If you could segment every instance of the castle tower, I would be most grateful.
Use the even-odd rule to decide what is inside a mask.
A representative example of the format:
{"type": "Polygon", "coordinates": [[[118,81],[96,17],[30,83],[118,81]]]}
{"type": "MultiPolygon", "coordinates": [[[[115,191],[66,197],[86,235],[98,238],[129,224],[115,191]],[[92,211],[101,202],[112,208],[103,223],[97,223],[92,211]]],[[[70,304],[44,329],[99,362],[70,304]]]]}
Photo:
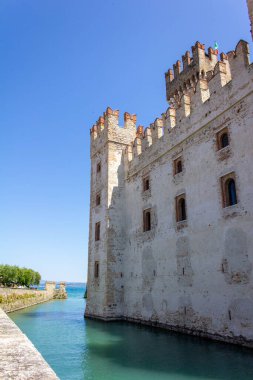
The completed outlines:
{"type": "Polygon", "coordinates": [[[124,291],[122,263],[125,243],[124,236],[125,232],[124,223],[125,192],[124,183],[125,175],[123,157],[123,151],[130,146],[136,135],[136,115],[124,114],[124,127],[118,127],[119,112],[108,107],[103,116],[99,118],[97,122],[91,130],[91,180],[89,246],[88,286],[87,291],[87,304],[85,314],[88,317],[98,317],[104,319],[112,319],[120,317],[122,313],[121,310],[124,291]],[[117,211],[121,210],[122,214],[117,211]]]}
{"type": "MultiPolygon", "coordinates": [[[[251,164],[253,157],[252,147],[253,141],[252,123],[253,117],[253,67],[249,59],[249,45],[241,39],[233,50],[218,56],[218,52],[210,47],[206,52],[204,44],[198,42],[182,56],[182,63],[178,60],[166,74],[166,96],[170,106],[165,112],[146,128],[139,126],[136,130],[136,115],[124,114],[124,127],[120,128],[118,122],[119,112],[108,108],[91,130],[91,187],[88,286],[86,316],[105,320],[120,319],[134,321],[253,347],[253,306],[252,302],[253,244],[252,228],[253,224],[253,203],[252,190],[253,168],[251,164]]],[[[252,19],[252,0],[248,2],[250,16],[252,19]]]]}

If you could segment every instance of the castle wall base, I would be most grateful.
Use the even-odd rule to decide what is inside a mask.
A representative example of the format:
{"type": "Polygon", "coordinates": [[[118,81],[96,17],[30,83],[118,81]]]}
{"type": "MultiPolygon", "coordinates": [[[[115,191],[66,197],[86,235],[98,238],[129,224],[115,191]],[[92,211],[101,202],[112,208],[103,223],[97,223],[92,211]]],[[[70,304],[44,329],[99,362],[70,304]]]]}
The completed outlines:
{"type": "Polygon", "coordinates": [[[139,325],[143,325],[160,329],[165,330],[172,331],[176,333],[185,334],[205,339],[231,344],[237,345],[253,349],[253,340],[248,340],[241,336],[232,336],[234,337],[219,334],[217,333],[212,333],[200,330],[194,328],[190,328],[181,326],[176,326],[158,322],[156,321],[148,320],[137,318],[126,317],[122,316],[114,317],[105,317],[97,315],[87,314],[85,313],[84,317],[88,319],[101,321],[106,322],[124,322],[133,323],[139,325]]]}
{"type": "Polygon", "coordinates": [[[105,316],[94,314],[89,314],[85,312],[84,317],[88,319],[99,320],[106,322],[119,321],[126,320],[123,317],[119,316],[113,316],[115,317],[107,316],[105,318],[105,316]]]}

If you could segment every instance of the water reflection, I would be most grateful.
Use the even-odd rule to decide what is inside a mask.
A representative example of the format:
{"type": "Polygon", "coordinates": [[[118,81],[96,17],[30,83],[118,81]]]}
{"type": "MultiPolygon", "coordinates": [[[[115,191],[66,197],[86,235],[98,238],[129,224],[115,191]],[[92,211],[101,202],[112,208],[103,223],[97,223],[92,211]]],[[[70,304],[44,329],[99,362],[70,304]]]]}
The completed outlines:
{"type": "Polygon", "coordinates": [[[96,374],[96,379],[117,379],[117,373],[114,369],[123,369],[119,379],[142,379],[145,374],[145,379],[190,379],[253,379],[253,374],[252,351],[247,349],[236,347],[221,343],[216,343],[201,339],[144,327],[117,322],[108,324],[102,322],[86,320],[87,344],[90,361],[89,365],[93,366],[93,373],[96,374]],[[107,363],[108,373],[103,373],[103,363],[107,363]]]}

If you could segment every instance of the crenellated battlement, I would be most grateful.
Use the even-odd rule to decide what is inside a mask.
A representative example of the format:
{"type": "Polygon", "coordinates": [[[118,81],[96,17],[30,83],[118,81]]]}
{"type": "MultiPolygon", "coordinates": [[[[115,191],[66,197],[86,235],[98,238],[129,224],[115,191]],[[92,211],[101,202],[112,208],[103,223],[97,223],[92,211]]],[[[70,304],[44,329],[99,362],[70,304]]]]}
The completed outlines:
{"type": "MultiPolygon", "coordinates": [[[[103,116],[100,116],[97,121],[90,130],[91,138],[92,140],[96,140],[97,137],[101,135],[101,133],[105,130],[107,130],[112,127],[112,128],[119,127],[119,110],[113,110],[109,107],[108,106],[106,110],[103,114],[103,116]]],[[[124,116],[124,127],[122,128],[129,129],[136,128],[136,124],[137,118],[136,114],[131,114],[125,111],[124,116]]]]}
{"type": "Polygon", "coordinates": [[[109,106],[91,129],[92,152],[97,151],[101,145],[106,141],[112,140],[127,145],[126,149],[128,160],[131,161],[134,157],[138,157],[149,148],[162,139],[166,139],[171,138],[171,132],[175,127],[192,124],[205,118],[217,108],[217,101],[219,105],[219,98],[228,84],[232,83],[232,87],[236,87],[242,76],[249,66],[249,47],[247,42],[240,40],[234,50],[227,53],[221,53],[219,60],[217,51],[209,48],[206,54],[204,45],[198,42],[192,47],[192,56],[188,50],[182,57],[183,67],[181,71],[181,62],[177,61],[173,66],[173,73],[171,69],[165,74],[167,98],[170,104],[167,110],[163,113],[161,118],[158,118],[146,128],[140,125],[136,129],[137,115],[124,112],[124,127],[119,127],[119,110],[112,110],[109,106]]]}
{"type": "Polygon", "coordinates": [[[173,70],[169,69],[167,73],[165,73],[166,85],[166,91],[167,99],[170,103],[173,100],[177,101],[179,97],[188,92],[192,88],[194,88],[198,80],[205,77],[206,73],[214,68],[218,60],[218,51],[211,48],[208,49],[208,53],[205,52],[205,45],[200,43],[201,42],[196,42],[194,46],[192,46],[192,56],[189,50],[182,57],[183,66],[179,60],[173,65],[173,70]]]}
{"type": "Polygon", "coordinates": [[[131,114],[127,112],[124,113],[124,124],[122,128],[119,124],[119,117],[120,113],[119,110],[113,110],[109,106],[103,114],[103,116],[100,116],[97,121],[90,130],[91,140],[91,157],[104,146],[108,141],[112,141],[121,143],[128,144],[133,141],[136,135],[136,124],[137,118],[136,114],[131,114]]]}
{"type": "Polygon", "coordinates": [[[97,121],[90,130],[91,138],[92,140],[96,140],[96,138],[101,136],[102,132],[110,126],[118,123],[119,114],[119,110],[113,110],[109,107],[108,106],[106,110],[103,114],[103,116],[100,116],[97,121]]]}
{"type": "MultiPolygon", "coordinates": [[[[183,57],[183,71],[180,72],[180,62],[178,61],[174,66],[174,75],[172,80],[171,69],[166,79],[166,85],[172,85],[173,90],[169,89],[171,95],[175,91],[173,96],[170,100],[170,107],[162,114],[162,118],[158,118],[145,129],[142,127],[138,127],[135,140],[133,141],[132,148],[127,148],[128,161],[132,161],[135,157],[140,158],[143,153],[150,147],[159,148],[156,143],[162,140],[166,146],[173,141],[173,135],[176,135],[179,127],[182,133],[185,127],[189,128],[194,124],[200,124],[204,119],[205,123],[213,112],[217,112],[217,104],[219,107],[221,99],[234,93],[235,97],[237,90],[241,84],[243,73],[247,74],[249,63],[249,50],[247,42],[240,40],[235,49],[227,54],[221,52],[219,61],[217,52],[210,48],[208,50],[208,54],[205,53],[204,45],[197,42],[192,49],[193,53],[193,58],[188,51],[183,57]],[[198,76],[198,71],[194,71],[197,67],[202,67],[204,71],[198,76]],[[186,85],[182,87],[182,81],[186,81],[186,85]],[[188,87],[186,77],[190,82],[188,87]],[[230,84],[228,92],[226,85],[230,84]],[[175,133],[171,134],[175,128],[175,133]]],[[[249,78],[245,76],[245,84],[249,78]]]]}
{"type": "Polygon", "coordinates": [[[235,50],[227,54],[221,53],[220,56],[220,61],[218,59],[218,51],[209,47],[206,53],[205,49],[205,45],[197,41],[192,48],[192,56],[188,50],[182,57],[183,69],[179,59],[173,66],[173,70],[169,69],[167,73],[165,73],[167,101],[171,104],[178,104],[184,95],[189,95],[196,90],[196,87],[199,82],[207,80],[207,76],[215,70],[218,62],[224,62],[226,69],[226,81],[231,80],[231,73],[229,67],[229,63],[231,63],[231,59],[236,57],[239,60],[248,61],[248,44],[244,41],[240,40],[235,50]]]}

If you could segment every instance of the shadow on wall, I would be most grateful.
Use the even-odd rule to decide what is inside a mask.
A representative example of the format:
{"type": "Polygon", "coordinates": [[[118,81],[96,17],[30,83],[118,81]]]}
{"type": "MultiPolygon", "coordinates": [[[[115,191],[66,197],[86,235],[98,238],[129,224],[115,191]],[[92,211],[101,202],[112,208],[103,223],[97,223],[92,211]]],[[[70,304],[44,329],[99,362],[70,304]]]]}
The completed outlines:
{"type": "MultiPolygon", "coordinates": [[[[95,375],[99,369],[99,360],[106,360],[107,366],[113,371],[114,366],[119,367],[149,372],[151,376],[161,373],[168,378],[197,379],[235,380],[242,379],[247,380],[253,378],[253,370],[252,351],[243,348],[201,339],[196,337],[191,337],[171,332],[167,332],[159,330],[122,322],[115,322],[105,323],[100,321],[90,320],[86,320],[87,343],[87,347],[93,368],[95,375]]],[[[114,374],[111,373],[112,379],[114,374]]]]}
{"type": "Polygon", "coordinates": [[[113,304],[117,305],[115,309],[115,314],[120,314],[120,312],[124,297],[124,291],[123,278],[122,276],[123,270],[122,266],[125,247],[126,229],[125,217],[126,213],[125,204],[125,171],[124,158],[122,149],[115,145],[111,150],[112,158],[112,162],[120,156],[120,163],[113,174],[113,167],[109,167],[109,174],[111,171],[113,181],[115,179],[114,175],[117,177],[118,185],[113,187],[111,195],[111,198],[108,209],[108,214],[107,245],[108,249],[107,254],[107,269],[108,273],[107,280],[107,305],[113,304]]]}

